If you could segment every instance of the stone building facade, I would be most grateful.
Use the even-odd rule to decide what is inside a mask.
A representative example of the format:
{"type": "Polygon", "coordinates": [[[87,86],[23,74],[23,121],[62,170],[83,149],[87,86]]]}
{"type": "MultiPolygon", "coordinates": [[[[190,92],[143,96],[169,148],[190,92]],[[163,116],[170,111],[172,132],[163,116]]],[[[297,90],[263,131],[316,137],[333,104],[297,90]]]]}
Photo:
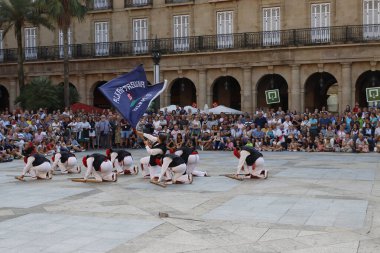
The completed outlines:
{"type": "MultiPolygon", "coordinates": [[[[82,23],[74,22],[69,33],[71,47],[70,82],[79,92],[83,103],[104,107],[108,105],[97,89],[100,85],[133,68],[139,64],[144,64],[149,80],[153,81],[153,63],[151,54],[154,49],[160,51],[162,56],[160,63],[160,79],[168,80],[168,88],[160,97],[161,107],[171,104],[188,105],[196,103],[200,109],[206,104],[218,103],[251,113],[258,107],[281,107],[285,109],[300,111],[327,106],[330,111],[342,111],[347,106],[359,102],[361,106],[367,106],[365,89],[369,87],[380,87],[380,79],[380,0],[93,0],[88,14],[82,23]],[[266,105],[265,90],[279,89],[281,100],[279,104],[266,105]]],[[[27,26],[24,31],[26,82],[37,76],[48,76],[57,84],[63,81],[62,41],[60,32],[27,26]]],[[[0,27],[0,108],[15,108],[13,101],[19,93],[17,78],[15,39],[12,30],[4,37],[0,27]]]]}

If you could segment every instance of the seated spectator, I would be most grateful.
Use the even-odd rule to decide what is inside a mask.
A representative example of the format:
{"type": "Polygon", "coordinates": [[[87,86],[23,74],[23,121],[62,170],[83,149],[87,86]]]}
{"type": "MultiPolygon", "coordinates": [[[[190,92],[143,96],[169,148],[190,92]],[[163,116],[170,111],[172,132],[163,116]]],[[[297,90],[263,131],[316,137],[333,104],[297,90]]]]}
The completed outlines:
{"type": "Polygon", "coordinates": [[[356,152],[361,153],[368,153],[369,151],[369,146],[368,142],[366,138],[364,138],[364,135],[360,133],[355,143],[356,144],[355,146],[356,152]]]}
{"type": "Polygon", "coordinates": [[[341,152],[344,152],[349,153],[353,152],[354,148],[354,142],[349,133],[346,133],[344,138],[342,139],[341,146],[341,152]]]}
{"type": "Polygon", "coordinates": [[[376,139],[374,151],[378,153],[380,153],[380,135],[379,136],[378,135],[376,139]]]}
{"type": "Polygon", "coordinates": [[[272,151],[282,151],[284,150],[281,140],[280,142],[280,137],[277,137],[273,140],[272,145],[272,151]]]}
{"type": "Polygon", "coordinates": [[[297,141],[293,134],[290,134],[288,137],[288,138],[290,141],[288,145],[288,151],[292,151],[294,152],[299,151],[299,146],[297,141]]]}
{"type": "Polygon", "coordinates": [[[220,132],[214,132],[214,135],[212,139],[213,145],[213,150],[224,150],[224,144],[223,140],[220,135],[220,132]]]}
{"type": "Polygon", "coordinates": [[[66,144],[67,149],[71,152],[80,152],[85,151],[75,139],[69,139],[66,144]]]}
{"type": "Polygon", "coordinates": [[[210,132],[204,132],[201,136],[198,142],[201,149],[202,150],[212,150],[212,139],[209,133],[210,132]]]}
{"type": "Polygon", "coordinates": [[[254,142],[254,146],[256,150],[261,151],[262,151],[263,141],[263,139],[255,139],[254,142]]]}

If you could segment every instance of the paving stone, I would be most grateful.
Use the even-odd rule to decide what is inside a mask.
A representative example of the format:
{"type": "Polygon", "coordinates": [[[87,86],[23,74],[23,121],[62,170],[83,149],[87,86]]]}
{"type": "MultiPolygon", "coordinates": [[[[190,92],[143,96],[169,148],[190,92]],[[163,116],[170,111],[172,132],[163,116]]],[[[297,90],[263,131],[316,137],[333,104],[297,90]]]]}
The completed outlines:
{"type": "MultiPolygon", "coordinates": [[[[73,252],[77,253],[172,252],[238,252],[261,253],[286,252],[299,253],[342,252],[377,253],[380,245],[380,166],[378,154],[355,154],[276,152],[264,152],[265,166],[270,170],[269,179],[236,181],[219,175],[234,172],[238,160],[229,152],[218,152],[200,151],[201,163],[197,169],[206,171],[213,177],[207,178],[194,178],[193,185],[170,185],[165,189],[151,184],[140,176],[121,176],[117,183],[91,184],[74,183],[66,178],[79,175],[60,175],[48,181],[19,182],[13,179],[14,175],[19,175],[24,163],[20,160],[0,165],[0,252],[45,253],[73,252]],[[169,213],[169,218],[160,219],[157,215],[159,211],[169,213]]],[[[135,162],[147,154],[145,150],[132,150],[135,162]]],[[[82,156],[93,152],[76,153],[79,162],[82,156]]]]}

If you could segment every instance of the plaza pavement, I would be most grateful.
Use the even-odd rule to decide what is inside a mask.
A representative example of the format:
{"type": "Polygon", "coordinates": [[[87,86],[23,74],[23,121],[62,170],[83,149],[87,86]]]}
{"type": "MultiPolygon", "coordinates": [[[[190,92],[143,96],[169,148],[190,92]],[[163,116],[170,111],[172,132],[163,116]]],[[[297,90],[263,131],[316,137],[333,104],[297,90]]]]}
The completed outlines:
{"type": "MultiPolygon", "coordinates": [[[[0,252],[8,253],[15,252],[29,253],[36,252],[84,252],[88,253],[109,252],[165,252],[251,252],[322,253],[380,252],[380,154],[300,153],[296,152],[264,153],[266,164],[270,171],[269,179],[238,181],[217,175],[234,172],[237,161],[230,152],[201,152],[200,170],[207,170],[212,177],[195,178],[193,185],[169,185],[166,189],[156,186],[143,179],[141,175],[120,177],[117,183],[88,184],[71,182],[66,175],[57,175],[50,181],[19,182],[13,177],[20,174],[23,164],[21,160],[0,164],[0,252]],[[170,218],[159,218],[158,212],[168,213],[170,218]]],[[[144,150],[131,150],[136,161],[146,154],[144,150]]],[[[81,162],[81,157],[91,152],[76,153],[81,162]]]]}

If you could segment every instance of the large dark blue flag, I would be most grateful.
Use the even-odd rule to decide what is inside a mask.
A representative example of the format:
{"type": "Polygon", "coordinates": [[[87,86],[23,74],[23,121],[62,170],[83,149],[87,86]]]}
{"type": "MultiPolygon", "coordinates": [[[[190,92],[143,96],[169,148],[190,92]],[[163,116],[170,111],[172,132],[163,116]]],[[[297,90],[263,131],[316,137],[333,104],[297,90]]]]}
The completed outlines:
{"type": "Polygon", "coordinates": [[[100,90],[111,103],[128,122],[135,128],[141,118],[146,111],[150,104],[166,87],[166,82],[167,81],[150,86],[148,84],[145,72],[142,66],[142,64],[130,72],[112,80],[99,87],[100,90]]]}

